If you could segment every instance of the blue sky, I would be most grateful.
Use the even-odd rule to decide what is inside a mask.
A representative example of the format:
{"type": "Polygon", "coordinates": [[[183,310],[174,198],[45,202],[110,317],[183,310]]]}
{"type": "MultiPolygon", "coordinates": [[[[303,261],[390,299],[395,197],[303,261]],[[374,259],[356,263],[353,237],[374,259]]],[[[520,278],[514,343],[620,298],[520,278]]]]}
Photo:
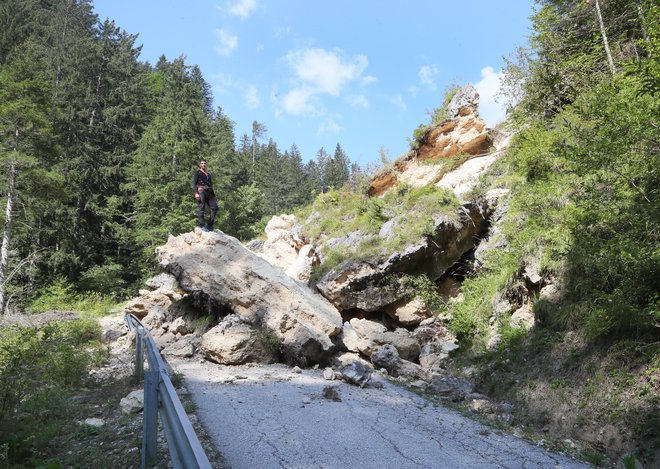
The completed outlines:
{"type": "Polygon", "coordinates": [[[526,43],[533,0],[494,1],[490,0],[455,1],[435,0],[342,0],[322,1],[306,0],[94,0],[94,7],[101,20],[109,18],[128,33],[139,34],[137,44],[143,46],[140,59],[154,64],[162,54],[171,60],[184,54],[187,64],[197,64],[212,87],[215,105],[234,121],[237,141],[242,134],[250,133],[253,120],[266,124],[268,137],[273,139],[283,152],[295,143],[306,160],[314,158],[322,146],[331,155],[338,142],[351,160],[362,165],[380,160],[379,151],[382,147],[392,160],[408,150],[408,139],[419,124],[428,122],[430,112],[441,104],[445,88],[451,84],[474,83],[481,96],[481,115],[491,127],[504,117],[501,105],[494,101],[504,57],[526,43]]]}

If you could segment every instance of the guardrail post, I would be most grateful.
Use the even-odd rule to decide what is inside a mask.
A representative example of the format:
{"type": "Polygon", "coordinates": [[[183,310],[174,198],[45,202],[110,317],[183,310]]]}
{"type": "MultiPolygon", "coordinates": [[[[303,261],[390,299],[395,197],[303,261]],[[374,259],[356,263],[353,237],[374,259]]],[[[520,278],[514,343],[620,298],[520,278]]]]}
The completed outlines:
{"type": "Polygon", "coordinates": [[[158,371],[153,371],[145,372],[143,424],[142,459],[142,468],[153,466],[156,462],[157,442],[157,431],[158,409],[159,404],[158,399],[158,388],[160,376],[158,371]]]}
{"type": "Polygon", "coordinates": [[[135,369],[136,377],[140,380],[142,379],[144,371],[143,372],[144,356],[143,346],[144,342],[144,329],[138,326],[136,329],[136,358],[135,369]]]}
{"type": "Polygon", "coordinates": [[[136,364],[135,371],[138,378],[144,378],[144,398],[141,467],[145,469],[156,464],[157,450],[158,420],[159,412],[162,419],[163,429],[166,436],[172,464],[177,469],[211,469],[211,466],[180,401],[168,375],[163,360],[153,339],[148,331],[135,316],[127,314],[125,318],[129,330],[136,329],[136,364]],[[149,371],[144,372],[144,358],[145,352],[149,371]]]}

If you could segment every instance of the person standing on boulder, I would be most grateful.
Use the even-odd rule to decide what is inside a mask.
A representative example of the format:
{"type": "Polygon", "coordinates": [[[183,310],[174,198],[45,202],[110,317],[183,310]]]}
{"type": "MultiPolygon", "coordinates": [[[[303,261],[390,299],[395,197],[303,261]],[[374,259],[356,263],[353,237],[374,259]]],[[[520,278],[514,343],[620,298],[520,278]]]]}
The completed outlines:
{"type": "Polygon", "coordinates": [[[218,209],[217,200],[214,193],[211,174],[207,170],[207,164],[205,160],[200,160],[198,167],[194,174],[193,181],[193,185],[194,195],[197,202],[198,221],[196,225],[204,231],[212,231],[214,222],[218,209]],[[211,212],[207,224],[204,223],[205,207],[208,203],[211,212]]]}

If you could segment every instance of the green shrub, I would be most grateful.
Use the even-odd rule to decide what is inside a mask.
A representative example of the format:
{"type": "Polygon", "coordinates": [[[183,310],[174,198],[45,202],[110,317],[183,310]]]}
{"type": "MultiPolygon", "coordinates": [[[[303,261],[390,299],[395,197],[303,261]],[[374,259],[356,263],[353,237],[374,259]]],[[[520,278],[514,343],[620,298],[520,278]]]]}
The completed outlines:
{"type": "Polygon", "coordinates": [[[45,289],[31,304],[29,310],[33,313],[40,313],[48,311],[73,311],[89,317],[97,317],[106,315],[117,306],[117,302],[111,297],[97,292],[76,293],[72,285],[65,280],[64,278],[60,277],[50,286],[45,289]]]}
{"type": "Polygon", "coordinates": [[[410,295],[411,298],[417,298],[423,301],[426,307],[433,314],[437,314],[445,309],[446,305],[440,296],[436,285],[427,275],[421,274],[423,275],[413,276],[405,274],[402,277],[402,286],[411,292],[410,295]]]}
{"type": "Polygon", "coordinates": [[[109,263],[101,266],[94,266],[81,274],[79,284],[80,288],[87,291],[103,293],[116,293],[120,292],[126,288],[126,280],[123,278],[124,274],[124,267],[115,263],[109,263]]]}
{"type": "Polygon", "coordinates": [[[43,445],[62,428],[59,419],[66,416],[69,403],[67,398],[85,381],[90,364],[108,356],[99,344],[100,327],[94,320],[76,320],[62,323],[53,323],[37,328],[17,326],[8,326],[0,330],[0,429],[0,448],[6,448],[2,457],[10,463],[25,463],[39,446],[43,445]]]}

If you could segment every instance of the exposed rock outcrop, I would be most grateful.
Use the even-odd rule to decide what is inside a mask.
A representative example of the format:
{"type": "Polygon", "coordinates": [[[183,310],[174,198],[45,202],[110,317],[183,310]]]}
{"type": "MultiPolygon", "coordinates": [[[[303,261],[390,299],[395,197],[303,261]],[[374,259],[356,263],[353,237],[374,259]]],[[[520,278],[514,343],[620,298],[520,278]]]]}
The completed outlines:
{"type": "Polygon", "coordinates": [[[300,283],[293,280],[280,270],[247,249],[236,239],[218,231],[207,233],[197,229],[192,232],[169,238],[167,243],[157,249],[157,256],[162,267],[176,277],[181,288],[188,292],[200,291],[215,301],[228,307],[250,325],[270,331],[278,337],[284,358],[290,362],[299,362],[303,364],[325,362],[334,348],[333,338],[341,332],[342,319],[338,312],[332,305],[300,283]]]}
{"type": "Polygon", "coordinates": [[[441,162],[449,158],[461,155],[483,155],[488,153],[493,143],[493,139],[485,124],[478,116],[478,94],[472,85],[468,85],[457,92],[448,106],[450,118],[443,122],[428,129],[421,138],[417,149],[409,152],[394,163],[392,167],[373,178],[368,191],[369,196],[380,196],[401,182],[407,183],[414,187],[422,187],[437,183],[447,171],[444,165],[429,165],[428,162],[441,162]]]}
{"type": "Polygon", "coordinates": [[[486,207],[470,203],[464,205],[458,214],[457,220],[442,215],[437,221],[433,236],[423,238],[416,244],[408,247],[405,251],[393,254],[384,261],[356,260],[344,262],[326,274],[317,284],[319,291],[340,310],[360,309],[366,311],[375,311],[405,298],[409,293],[397,279],[397,274],[404,273],[414,275],[425,274],[432,280],[437,280],[464,254],[474,247],[475,241],[486,225],[487,215],[486,207]]]}
{"type": "Polygon", "coordinates": [[[294,215],[283,214],[278,216],[273,216],[265,228],[267,238],[260,250],[260,255],[273,265],[281,269],[292,278],[304,282],[309,280],[313,264],[318,264],[318,258],[314,248],[299,232],[300,227],[294,215]]]}

